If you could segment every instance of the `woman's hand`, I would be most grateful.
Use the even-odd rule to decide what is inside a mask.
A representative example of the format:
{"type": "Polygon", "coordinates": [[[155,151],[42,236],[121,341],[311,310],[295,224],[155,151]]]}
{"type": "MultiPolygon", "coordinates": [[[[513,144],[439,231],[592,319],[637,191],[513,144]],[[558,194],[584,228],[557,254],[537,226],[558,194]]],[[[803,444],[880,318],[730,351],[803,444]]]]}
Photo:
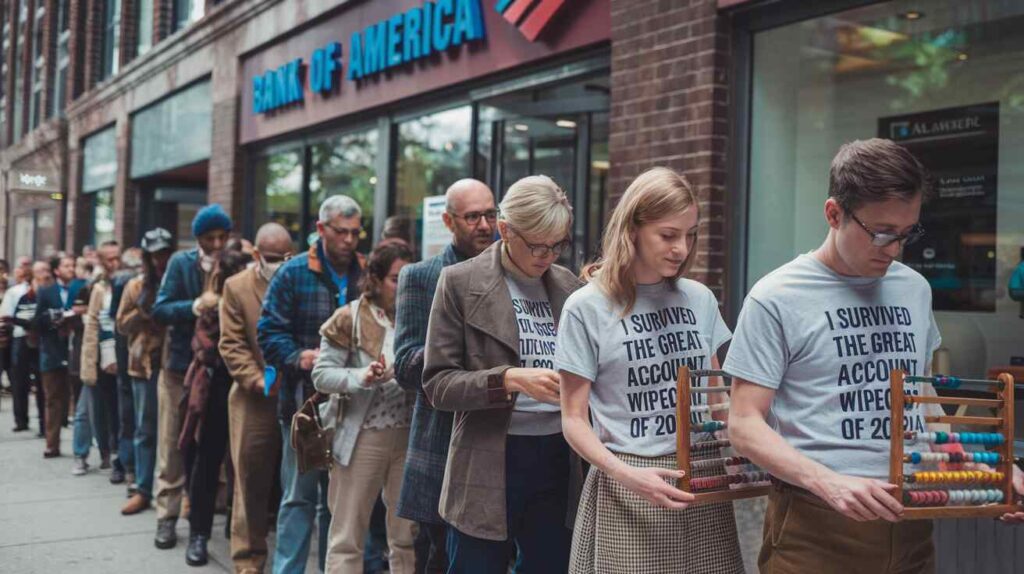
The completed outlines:
{"type": "Polygon", "coordinates": [[[539,368],[511,368],[506,371],[504,378],[505,387],[508,392],[521,392],[541,402],[554,405],[560,405],[560,388],[561,380],[559,374],[552,370],[539,368]]]}
{"type": "Polygon", "coordinates": [[[386,382],[394,377],[393,370],[387,367],[385,356],[381,354],[378,359],[367,366],[362,378],[362,386],[370,388],[380,384],[386,382]]]}
{"type": "Polygon", "coordinates": [[[678,510],[686,508],[695,498],[692,494],[672,486],[665,479],[680,479],[685,475],[683,471],[653,467],[643,468],[627,467],[620,473],[612,477],[628,489],[646,500],[653,505],[664,508],[678,510]]]}

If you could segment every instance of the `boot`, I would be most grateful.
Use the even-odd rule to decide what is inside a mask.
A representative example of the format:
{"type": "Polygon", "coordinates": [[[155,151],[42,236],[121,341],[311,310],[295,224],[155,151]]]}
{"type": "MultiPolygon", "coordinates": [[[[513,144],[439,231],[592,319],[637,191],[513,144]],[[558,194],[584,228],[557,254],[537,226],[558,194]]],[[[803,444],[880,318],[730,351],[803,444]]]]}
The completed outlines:
{"type": "Polygon", "coordinates": [[[158,521],[157,533],[154,542],[156,547],[160,549],[169,549],[175,547],[177,540],[176,530],[175,532],[177,518],[167,518],[158,521]]]}
{"type": "Polygon", "coordinates": [[[201,566],[207,564],[208,560],[207,543],[209,539],[209,535],[199,534],[190,534],[189,543],[186,553],[186,563],[190,566],[201,566]]]}

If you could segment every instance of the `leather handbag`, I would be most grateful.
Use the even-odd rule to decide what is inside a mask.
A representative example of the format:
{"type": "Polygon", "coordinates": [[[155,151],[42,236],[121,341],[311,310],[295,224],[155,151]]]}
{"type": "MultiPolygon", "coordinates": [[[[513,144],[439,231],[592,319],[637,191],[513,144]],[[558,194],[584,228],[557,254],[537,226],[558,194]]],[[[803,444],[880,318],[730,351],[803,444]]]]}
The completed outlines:
{"type": "MultiPolygon", "coordinates": [[[[347,394],[336,394],[326,395],[316,391],[292,417],[290,443],[295,452],[300,475],[312,470],[329,470],[333,461],[333,453],[332,449],[334,434],[343,419],[348,400],[347,394]]],[[[359,333],[358,324],[359,299],[353,302],[353,322],[352,333],[353,349],[358,348],[355,342],[359,333]]],[[[350,353],[349,364],[353,360],[350,353]]]]}
{"type": "Polygon", "coordinates": [[[319,404],[325,400],[326,396],[316,392],[305,401],[302,406],[293,416],[291,423],[290,447],[295,451],[299,473],[304,474],[311,470],[329,470],[333,457],[332,449],[334,428],[324,428],[319,409],[319,404]]]}

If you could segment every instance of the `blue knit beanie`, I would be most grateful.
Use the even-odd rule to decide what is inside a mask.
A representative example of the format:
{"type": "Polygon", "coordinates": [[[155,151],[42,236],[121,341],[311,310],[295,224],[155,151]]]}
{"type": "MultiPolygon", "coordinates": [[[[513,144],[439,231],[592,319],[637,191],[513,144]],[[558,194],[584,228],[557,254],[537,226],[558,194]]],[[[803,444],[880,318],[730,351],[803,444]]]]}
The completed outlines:
{"type": "Polygon", "coordinates": [[[201,209],[195,216],[192,222],[192,235],[197,238],[210,231],[220,229],[230,232],[232,229],[232,220],[219,204],[211,204],[201,209]]]}

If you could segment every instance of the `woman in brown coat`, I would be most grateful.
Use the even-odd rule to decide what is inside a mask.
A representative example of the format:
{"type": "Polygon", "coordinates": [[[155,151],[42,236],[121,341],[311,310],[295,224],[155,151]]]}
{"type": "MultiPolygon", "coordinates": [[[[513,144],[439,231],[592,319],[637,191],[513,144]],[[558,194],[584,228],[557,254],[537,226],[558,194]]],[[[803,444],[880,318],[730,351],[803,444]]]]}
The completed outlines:
{"type": "Polygon", "coordinates": [[[564,301],[580,284],[570,271],[553,263],[571,248],[572,211],[565,193],[546,176],[531,176],[514,183],[503,198],[498,226],[502,239],[477,257],[443,270],[430,314],[425,356],[424,389],[434,408],[456,412],[439,511],[451,527],[449,538],[450,573],[506,573],[513,546],[518,550],[515,571],[537,573],[566,571],[572,534],[566,519],[574,510],[581,469],[562,435],[559,407],[560,377],[553,369],[556,324],[564,301]]]}

